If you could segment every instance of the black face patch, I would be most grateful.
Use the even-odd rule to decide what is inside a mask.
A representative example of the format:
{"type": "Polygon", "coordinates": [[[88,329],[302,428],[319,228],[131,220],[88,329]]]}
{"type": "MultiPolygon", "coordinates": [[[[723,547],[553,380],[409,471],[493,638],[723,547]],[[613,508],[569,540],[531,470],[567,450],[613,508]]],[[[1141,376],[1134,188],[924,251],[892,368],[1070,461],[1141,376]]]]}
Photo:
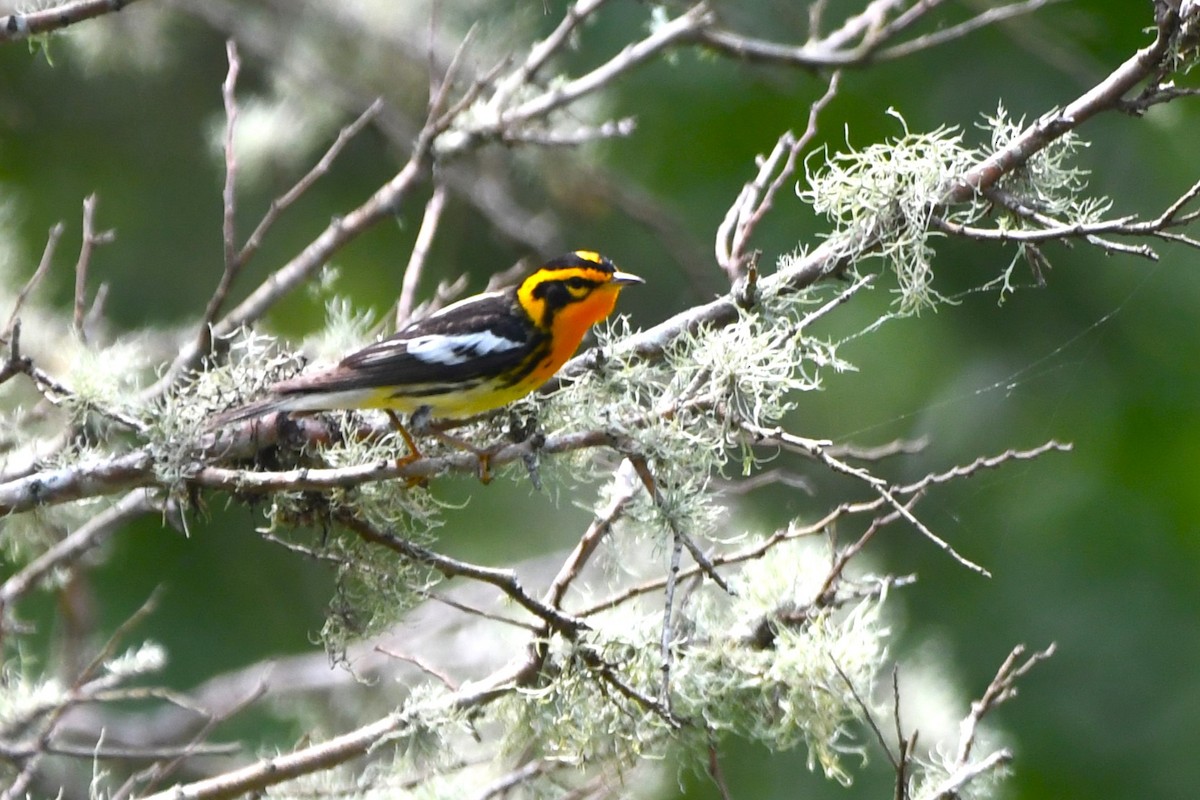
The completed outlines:
{"type": "Polygon", "coordinates": [[[573,301],[573,296],[562,280],[547,280],[534,287],[532,294],[534,298],[544,300],[548,310],[559,308],[573,301]]]}

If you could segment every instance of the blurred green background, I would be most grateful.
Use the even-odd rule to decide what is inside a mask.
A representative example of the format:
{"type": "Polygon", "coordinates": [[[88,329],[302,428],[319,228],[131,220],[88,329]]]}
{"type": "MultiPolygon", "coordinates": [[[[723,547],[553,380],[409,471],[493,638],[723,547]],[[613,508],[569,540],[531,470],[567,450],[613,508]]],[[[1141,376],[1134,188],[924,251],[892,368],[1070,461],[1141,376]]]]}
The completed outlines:
{"type": "MultiPolygon", "coordinates": [[[[1045,288],[1026,286],[1000,304],[995,294],[971,292],[1009,264],[1010,250],[947,241],[939,247],[937,290],[959,301],[848,340],[840,351],[859,371],[826,377],[825,391],[803,397],[790,427],[803,435],[869,445],[928,436],[926,451],[879,466],[883,474],[902,479],[1051,438],[1074,443],[1074,451],[1011,465],[931,493],[917,511],[934,530],[995,575],[990,581],[965,571],[912,531],[893,527],[871,547],[879,568],[920,576],[916,585],[896,594],[896,657],[902,665],[934,655],[965,700],[982,690],[1013,643],[1060,648],[994,720],[1018,756],[1006,793],[1013,798],[1187,798],[1200,786],[1200,441],[1200,252],[1161,245],[1159,262],[1052,244],[1045,288]]],[[[69,226],[41,300],[69,306],[82,198],[99,193],[98,225],[117,230],[117,241],[96,253],[90,280],[109,284],[107,311],[114,332],[181,325],[196,319],[221,272],[221,167],[214,144],[223,124],[224,35],[205,14],[187,15],[149,0],[51,43],[49,59],[18,44],[0,48],[0,190],[20,280],[35,266],[50,225],[64,219],[69,226]]],[[[635,325],[645,327],[712,295],[723,283],[709,255],[715,226],[762,154],[785,128],[801,130],[824,80],[800,71],[745,65],[685,50],[639,71],[604,96],[610,114],[637,116],[638,130],[628,138],[536,158],[496,148],[479,157],[508,161],[509,186],[525,208],[555,215],[546,246],[598,248],[649,283],[621,300],[635,325]],[[662,225],[657,232],[627,214],[632,195],[658,204],[662,225]]],[[[330,590],[330,576],[252,534],[258,518],[215,497],[187,539],[150,518],[116,540],[90,591],[104,629],[111,630],[161,584],[162,608],[144,629],[173,656],[167,680],[179,689],[266,655],[311,649],[330,590]]],[[[1149,41],[1150,2],[1075,0],[902,60],[850,71],[821,121],[821,138],[833,148],[872,144],[901,132],[885,109],[896,108],[915,132],[952,124],[982,143],[976,124],[1000,104],[1019,119],[1068,102],[1149,41]]],[[[1113,198],[1115,212],[1153,216],[1200,177],[1200,101],[1154,109],[1143,119],[1108,114],[1082,128],[1092,191],[1113,198]]],[[[587,490],[552,499],[521,484],[446,479],[438,496],[470,503],[449,515],[439,546],[458,556],[498,565],[570,543],[586,523],[587,490]],[[531,540],[521,519],[546,518],[547,541],[531,540]],[[480,519],[498,533],[480,541],[480,519]]],[[[238,298],[315,236],[332,217],[357,205],[403,162],[392,141],[368,130],[273,232],[235,290],[238,298]]],[[[722,765],[737,798],[887,797],[892,776],[878,750],[849,792],[806,771],[803,753],[776,755],[730,741],[722,765]]],[[[420,216],[422,196],[337,256],[338,292],[382,314],[394,299],[420,216]]],[[[453,195],[421,289],[466,272],[472,291],[529,251],[528,244],[497,232],[470,204],[453,195]]],[[[797,462],[815,483],[816,498],[782,488],[755,491],[738,505],[737,526],[766,529],[862,490],[797,462]]],[[[333,116],[334,124],[240,192],[240,226],[244,236],[271,200],[302,173],[350,115],[333,116]]],[[[573,69],[594,65],[645,29],[647,8],[617,1],[580,35],[573,69]]],[[[766,265],[827,229],[786,191],[756,239],[766,265]]],[[[510,30],[545,34],[561,16],[562,2],[508,3],[458,9],[479,16],[484,41],[510,30]]],[[[806,13],[802,4],[766,1],[720,8],[745,30],[801,39],[806,13]]],[[[887,277],[823,324],[822,335],[849,338],[891,307],[893,280],[887,277]]],[[[323,301],[300,291],[271,314],[271,328],[298,338],[321,326],[323,301]]],[[[426,83],[417,63],[400,58],[355,68],[362,92],[426,83]]],[[[351,33],[296,30],[311,37],[314,70],[335,73],[354,58],[351,33]]],[[[243,41],[242,97],[278,90],[269,58],[243,41]]],[[[706,778],[685,776],[682,797],[717,797],[706,778]]],[[[962,2],[935,16],[946,24],[985,4],[962,2]]],[[[310,98],[317,105],[362,108],[345,95],[310,98]]],[[[444,3],[445,26],[453,28],[456,5],[444,3]]],[[[855,3],[828,3],[830,18],[855,3]]]]}

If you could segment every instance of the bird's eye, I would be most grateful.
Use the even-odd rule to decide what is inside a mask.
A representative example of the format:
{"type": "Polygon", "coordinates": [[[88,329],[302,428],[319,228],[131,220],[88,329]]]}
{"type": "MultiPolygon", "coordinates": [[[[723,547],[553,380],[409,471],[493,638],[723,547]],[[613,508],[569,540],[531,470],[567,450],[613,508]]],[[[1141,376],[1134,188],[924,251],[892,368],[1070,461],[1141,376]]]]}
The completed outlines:
{"type": "Polygon", "coordinates": [[[578,294],[587,289],[590,284],[586,279],[579,277],[572,277],[566,280],[566,284],[569,290],[571,290],[573,294],[578,294]]]}

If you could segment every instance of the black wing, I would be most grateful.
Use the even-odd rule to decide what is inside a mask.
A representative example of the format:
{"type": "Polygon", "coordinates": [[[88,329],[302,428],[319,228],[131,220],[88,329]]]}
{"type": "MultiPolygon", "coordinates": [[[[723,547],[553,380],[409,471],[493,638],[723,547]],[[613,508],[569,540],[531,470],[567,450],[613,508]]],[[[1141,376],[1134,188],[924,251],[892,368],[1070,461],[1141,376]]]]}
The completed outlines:
{"type": "Polygon", "coordinates": [[[426,318],[416,321],[390,337],[370,345],[348,356],[332,369],[284,382],[274,387],[275,392],[286,394],[364,389],[386,386],[427,388],[432,394],[454,385],[475,385],[494,375],[516,369],[545,348],[547,337],[526,321],[515,307],[516,301],[514,291],[480,295],[453,304],[426,318]]]}

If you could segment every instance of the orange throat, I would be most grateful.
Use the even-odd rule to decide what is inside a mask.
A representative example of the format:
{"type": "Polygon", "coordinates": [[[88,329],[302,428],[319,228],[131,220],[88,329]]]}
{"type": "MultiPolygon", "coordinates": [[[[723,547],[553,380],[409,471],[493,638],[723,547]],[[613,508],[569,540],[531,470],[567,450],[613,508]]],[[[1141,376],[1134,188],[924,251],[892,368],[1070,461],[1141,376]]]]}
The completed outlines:
{"type": "Polygon", "coordinates": [[[598,288],[585,300],[565,306],[555,316],[553,321],[552,350],[531,374],[530,379],[539,385],[545,382],[574,355],[587,332],[596,323],[608,317],[614,308],[621,287],[615,286],[598,288]]]}

